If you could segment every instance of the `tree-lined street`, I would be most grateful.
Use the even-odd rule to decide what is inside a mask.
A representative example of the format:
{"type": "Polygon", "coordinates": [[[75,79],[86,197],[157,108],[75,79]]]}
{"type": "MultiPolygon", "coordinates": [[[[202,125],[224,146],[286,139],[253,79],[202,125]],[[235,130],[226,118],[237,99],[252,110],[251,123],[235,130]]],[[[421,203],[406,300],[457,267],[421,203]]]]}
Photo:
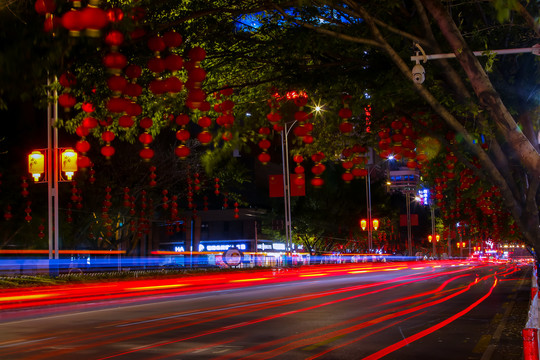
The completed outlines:
{"type": "MultiPolygon", "coordinates": [[[[12,359],[199,359],[315,359],[416,359],[435,353],[437,359],[486,359],[519,358],[521,349],[514,347],[509,350],[504,346],[508,336],[506,330],[514,319],[509,316],[515,303],[529,296],[531,267],[508,264],[436,263],[411,263],[341,265],[314,267],[273,275],[274,281],[258,273],[247,273],[228,282],[219,275],[206,276],[209,285],[214,276],[214,289],[184,290],[142,279],[137,284],[140,291],[148,295],[134,294],[125,298],[114,298],[120,293],[122,284],[109,291],[107,300],[98,299],[99,288],[87,290],[95,293],[96,298],[78,302],[2,311],[0,346],[0,357],[12,359]]],[[[180,284],[197,280],[195,279],[169,279],[169,284],[180,284]]],[[[38,290],[26,294],[55,293],[55,288],[38,290]]]]}

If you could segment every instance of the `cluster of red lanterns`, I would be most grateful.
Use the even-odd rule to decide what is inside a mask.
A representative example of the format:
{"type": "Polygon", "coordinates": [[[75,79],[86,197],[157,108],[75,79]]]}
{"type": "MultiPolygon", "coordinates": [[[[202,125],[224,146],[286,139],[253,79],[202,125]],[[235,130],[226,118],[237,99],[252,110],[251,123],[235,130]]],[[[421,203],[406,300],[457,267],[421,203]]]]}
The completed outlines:
{"type": "Polygon", "coordinates": [[[392,120],[390,127],[383,127],[378,134],[380,139],[379,143],[379,147],[381,151],[379,155],[383,158],[388,158],[391,154],[396,160],[407,159],[407,167],[412,169],[422,167],[416,160],[416,146],[415,141],[417,138],[417,134],[412,127],[412,123],[409,119],[402,117],[393,121],[392,120]]]}
{"type": "Polygon", "coordinates": [[[263,151],[258,155],[258,160],[264,165],[266,165],[271,159],[270,155],[268,154],[268,150],[271,146],[271,142],[268,138],[271,133],[271,131],[269,127],[262,127],[258,129],[258,134],[262,137],[258,144],[259,148],[263,151]]]}
{"type": "Polygon", "coordinates": [[[223,99],[223,101],[214,105],[214,110],[219,114],[216,120],[216,124],[220,126],[224,129],[221,139],[227,142],[232,139],[232,134],[230,130],[235,120],[234,116],[233,111],[235,104],[231,98],[234,92],[232,88],[229,87],[222,90],[215,94],[215,98],[219,100],[223,99]]]}
{"type": "Polygon", "coordinates": [[[326,168],[324,164],[322,162],[325,158],[325,154],[321,152],[317,152],[311,156],[312,161],[315,163],[311,170],[314,175],[310,182],[312,186],[316,187],[316,188],[320,187],[324,184],[324,180],[321,177],[326,168]]]}
{"type": "Polygon", "coordinates": [[[342,98],[343,108],[339,109],[338,115],[341,119],[341,122],[339,126],[339,129],[342,134],[350,134],[353,130],[354,127],[352,123],[349,122],[349,120],[352,116],[352,112],[349,106],[348,102],[351,98],[351,96],[349,95],[343,95],[342,98]]]}
{"type": "Polygon", "coordinates": [[[367,175],[368,171],[365,167],[368,161],[367,151],[368,152],[367,147],[357,144],[350,147],[345,148],[342,152],[342,160],[341,164],[345,171],[342,175],[342,180],[348,183],[355,178],[359,178],[367,175]]]}

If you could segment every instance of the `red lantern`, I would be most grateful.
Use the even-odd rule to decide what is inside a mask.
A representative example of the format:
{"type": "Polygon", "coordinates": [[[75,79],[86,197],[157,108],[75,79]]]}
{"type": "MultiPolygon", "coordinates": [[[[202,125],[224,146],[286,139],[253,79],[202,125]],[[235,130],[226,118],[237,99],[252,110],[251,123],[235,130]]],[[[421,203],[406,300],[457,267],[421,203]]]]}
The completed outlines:
{"type": "Polygon", "coordinates": [[[148,44],[149,49],[154,52],[160,52],[164,50],[166,46],[164,41],[162,37],[156,36],[154,36],[149,39],[147,44],[148,44]]]}
{"type": "Polygon", "coordinates": [[[203,132],[199,133],[197,137],[199,141],[203,144],[207,144],[211,142],[212,138],[212,136],[210,132],[206,131],[201,131],[203,132]]]}
{"type": "Polygon", "coordinates": [[[266,165],[271,159],[270,155],[268,153],[264,152],[260,154],[259,153],[258,160],[264,165],[266,165]]]}
{"type": "Polygon", "coordinates": [[[139,140],[142,144],[146,145],[150,144],[153,140],[153,138],[151,134],[147,133],[143,133],[139,135],[139,140]]]}
{"type": "Polygon", "coordinates": [[[84,137],[89,135],[89,129],[83,126],[78,126],[76,130],[76,134],[80,137],[84,137]]]}
{"type": "Polygon", "coordinates": [[[116,52],[111,52],[113,53],[109,53],[104,56],[103,61],[104,66],[114,71],[114,70],[118,71],[124,68],[127,64],[127,59],[123,54],[116,52]]]}
{"type": "Polygon", "coordinates": [[[191,80],[195,82],[203,82],[206,78],[206,72],[204,69],[200,68],[195,68],[191,71],[190,71],[188,75],[190,79],[191,80]]]}
{"type": "Polygon", "coordinates": [[[190,137],[190,133],[188,130],[184,129],[179,129],[176,134],[176,138],[180,141],[187,141],[190,137]]]}
{"type": "Polygon", "coordinates": [[[82,126],[88,129],[92,129],[98,126],[98,120],[93,117],[87,117],[83,119],[82,126]]]}
{"type": "Polygon", "coordinates": [[[180,145],[175,149],[175,153],[179,158],[184,159],[190,154],[190,148],[184,145],[180,145]]]}
{"type": "Polygon", "coordinates": [[[101,154],[107,158],[107,159],[113,156],[115,152],[114,146],[106,145],[101,148],[101,154]]]}
{"type": "Polygon", "coordinates": [[[45,15],[49,13],[53,13],[56,8],[56,5],[54,0],[37,0],[35,3],[35,8],[36,12],[40,15],[45,15]]]}
{"type": "Polygon", "coordinates": [[[142,94],[142,88],[140,85],[133,83],[127,83],[123,91],[123,93],[127,96],[132,98],[136,98],[142,94]]]}
{"type": "Polygon", "coordinates": [[[123,42],[124,40],[124,36],[120,31],[116,30],[111,30],[105,37],[105,43],[109,45],[110,46],[116,47],[120,46],[123,42]]]}
{"type": "Polygon", "coordinates": [[[267,139],[263,139],[259,141],[258,145],[261,149],[266,150],[271,146],[271,142],[267,139]]]}
{"type": "Polygon", "coordinates": [[[210,118],[206,116],[201,116],[198,121],[198,125],[204,128],[211,126],[211,120],[210,118]]]}
{"type": "Polygon", "coordinates": [[[177,116],[175,120],[176,124],[180,126],[184,126],[188,124],[189,124],[190,120],[189,116],[185,114],[181,114],[177,116]]]}
{"type": "Polygon", "coordinates": [[[81,153],[85,153],[89,151],[90,149],[90,144],[88,141],[84,140],[81,140],[77,142],[75,147],[77,151],[81,153]]]}
{"type": "Polygon", "coordinates": [[[348,122],[344,122],[339,125],[339,131],[344,134],[349,133],[353,130],[353,124],[352,124],[348,122]]]}
{"type": "Polygon", "coordinates": [[[116,113],[120,113],[124,112],[127,107],[129,103],[129,101],[123,98],[117,97],[112,97],[114,98],[110,98],[107,102],[106,107],[109,112],[116,113]]]}
{"type": "Polygon", "coordinates": [[[352,117],[352,112],[350,108],[343,108],[339,110],[338,115],[340,117],[344,119],[347,119],[352,117]]]}
{"type": "Polygon", "coordinates": [[[168,70],[173,71],[171,72],[177,71],[182,69],[183,65],[183,59],[181,56],[174,54],[170,54],[164,59],[165,67],[168,70]]]}
{"type": "Polygon", "coordinates": [[[111,131],[107,130],[102,133],[102,137],[103,141],[108,142],[112,142],[114,140],[115,136],[115,134],[111,131]]]}
{"type": "Polygon", "coordinates": [[[142,69],[140,66],[132,64],[131,64],[127,66],[125,70],[125,73],[128,78],[135,79],[140,77],[142,73],[142,69]]]}
{"type": "Polygon", "coordinates": [[[153,123],[152,119],[147,117],[146,117],[142,119],[141,119],[139,124],[141,128],[146,129],[152,127],[153,123]]]}
{"type": "Polygon", "coordinates": [[[91,6],[87,6],[81,13],[81,20],[83,24],[83,27],[87,29],[87,34],[90,36],[95,37],[99,36],[101,29],[105,27],[108,23],[108,19],[105,11],[97,7],[91,6]]]}
{"type": "Polygon", "coordinates": [[[190,48],[188,55],[191,60],[197,62],[199,62],[205,59],[206,57],[206,52],[203,48],[199,47],[195,47],[191,49],[190,48]]]}
{"type": "Polygon", "coordinates": [[[158,57],[154,57],[149,60],[147,65],[149,70],[153,72],[154,73],[158,74],[164,71],[165,69],[165,62],[162,58],[158,57]]]}
{"type": "Polygon", "coordinates": [[[95,109],[92,103],[84,102],[82,104],[82,110],[87,113],[91,113],[95,111],[95,109]]]}
{"type": "Polygon", "coordinates": [[[128,128],[132,127],[134,123],[133,117],[129,115],[124,115],[120,117],[118,121],[118,125],[121,127],[128,128]]]}
{"type": "Polygon", "coordinates": [[[349,182],[353,180],[354,179],[354,175],[351,173],[350,173],[347,172],[342,174],[342,180],[348,183],[349,182]]]}
{"type": "Polygon", "coordinates": [[[61,21],[62,26],[68,30],[69,30],[71,36],[79,36],[81,31],[84,27],[81,17],[81,12],[77,10],[72,9],[64,14],[61,21]]]}
{"type": "Polygon", "coordinates": [[[58,98],[58,103],[63,107],[67,109],[68,109],[74,106],[76,102],[76,98],[72,95],[68,93],[62,93],[58,98]]]}
{"type": "Polygon", "coordinates": [[[116,8],[111,8],[106,11],[106,15],[108,19],[108,21],[115,23],[122,21],[124,17],[124,15],[123,11],[119,8],[114,7],[116,8]]]}
{"type": "Polygon", "coordinates": [[[77,82],[77,80],[75,76],[71,73],[70,72],[66,72],[60,75],[58,82],[59,80],[60,85],[66,88],[70,88],[74,86],[77,82]]]}
{"type": "Polygon", "coordinates": [[[119,92],[119,93],[123,92],[123,91],[127,84],[127,81],[124,77],[117,75],[113,76],[112,76],[107,79],[107,84],[110,90],[114,92],[119,92]]]}
{"type": "Polygon", "coordinates": [[[154,155],[154,150],[153,150],[149,148],[143,148],[140,152],[139,154],[142,159],[145,160],[150,160],[154,155]]]}
{"type": "Polygon", "coordinates": [[[178,33],[174,31],[169,31],[163,35],[163,40],[166,46],[170,48],[177,47],[181,45],[183,40],[181,35],[178,33]]]}
{"type": "Polygon", "coordinates": [[[322,178],[316,177],[311,180],[311,185],[315,187],[319,187],[323,185],[324,184],[324,180],[322,178]]]}

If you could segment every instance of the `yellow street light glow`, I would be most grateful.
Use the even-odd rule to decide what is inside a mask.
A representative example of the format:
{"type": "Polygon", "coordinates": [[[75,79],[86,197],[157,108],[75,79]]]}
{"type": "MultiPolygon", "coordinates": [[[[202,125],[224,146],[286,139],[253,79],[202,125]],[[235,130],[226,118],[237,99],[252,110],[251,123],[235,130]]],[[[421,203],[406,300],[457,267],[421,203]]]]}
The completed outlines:
{"type": "Polygon", "coordinates": [[[39,181],[40,176],[45,172],[44,158],[45,158],[43,154],[39,151],[33,151],[32,153],[28,155],[28,169],[29,173],[33,176],[35,182],[39,181]]]}
{"type": "Polygon", "coordinates": [[[62,152],[61,157],[61,161],[62,171],[65,172],[66,176],[68,180],[72,180],[72,178],[74,174],[77,170],[77,153],[72,149],[67,149],[62,152]]]}

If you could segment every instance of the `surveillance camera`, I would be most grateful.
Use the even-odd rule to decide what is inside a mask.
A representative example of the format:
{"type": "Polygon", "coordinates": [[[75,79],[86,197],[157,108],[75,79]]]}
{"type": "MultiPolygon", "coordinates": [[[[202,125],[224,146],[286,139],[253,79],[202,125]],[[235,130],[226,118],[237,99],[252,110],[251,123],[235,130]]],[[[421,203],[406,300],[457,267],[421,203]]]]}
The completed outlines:
{"type": "Polygon", "coordinates": [[[425,70],[423,66],[420,64],[418,63],[413,67],[412,72],[412,78],[414,82],[418,84],[422,84],[425,80],[425,70]]]}

